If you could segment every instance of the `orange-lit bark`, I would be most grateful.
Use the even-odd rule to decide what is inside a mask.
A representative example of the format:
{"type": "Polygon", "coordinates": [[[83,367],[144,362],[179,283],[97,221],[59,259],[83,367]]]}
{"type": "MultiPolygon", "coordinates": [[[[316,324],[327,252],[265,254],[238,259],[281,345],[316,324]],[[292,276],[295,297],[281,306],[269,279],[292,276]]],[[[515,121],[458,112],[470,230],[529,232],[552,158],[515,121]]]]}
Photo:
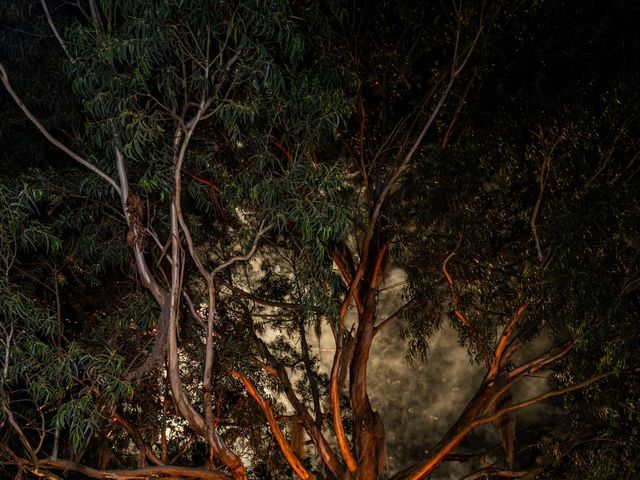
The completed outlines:
{"type": "Polygon", "coordinates": [[[342,352],[340,344],[336,347],[330,381],[330,406],[335,434],[340,452],[346,464],[348,471],[352,473],[356,471],[357,465],[350,448],[349,443],[344,430],[340,408],[340,372],[342,368],[341,363],[341,358],[342,352]]]}
{"type": "MultiPolygon", "coordinates": [[[[417,480],[427,478],[466,437],[472,430],[482,425],[492,423],[511,413],[538,403],[550,398],[584,388],[609,375],[608,373],[597,376],[580,383],[546,393],[522,402],[496,409],[491,415],[486,416],[487,412],[494,408],[496,401],[504,395],[514,384],[517,380],[528,374],[543,368],[565,356],[573,347],[573,343],[569,342],[556,354],[548,353],[522,365],[510,372],[504,372],[498,369],[497,375],[503,375],[508,382],[503,385],[496,385],[495,378],[491,378],[488,373],[476,392],[454,424],[440,442],[432,449],[430,454],[427,458],[411,467],[394,475],[390,480],[417,480]]],[[[523,305],[505,328],[501,337],[509,336],[525,309],[523,305]]],[[[506,349],[500,341],[494,351],[494,357],[500,357],[506,349]]]]}
{"type": "Polygon", "coordinates": [[[275,146],[277,150],[284,154],[286,158],[290,161],[291,161],[293,157],[292,156],[291,151],[276,140],[273,137],[270,142],[275,146]]]}
{"type": "Polygon", "coordinates": [[[487,374],[487,379],[495,379],[498,373],[503,355],[517,324],[526,310],[526,305],[522,304],[519,308],[514,316],[504,328],[495,351],[493,360],[487,374]]]}
{"type": "Polygon", "coordinates": [[[373,272],[369,286],[370,290],[376,288],[380,279],[380,275],[383,263],[385,259],[386,255],[388,251],[388,243],[385,243],[379,251],[377,255],[375,264],[373,272]]]}
{"type": "Polygon", "coordinates": [[[296,474],[303,480],[312,480],[316,477],[308,471],[294,452],[291,446],[286,439],[278,424],[271,408],[247,377],[241,373],[236,371],[231,371],[231,375],[238,379],[244,386],[247,391],[261,408],[266,418],[272,432],[285,458],[296,474]]]}
{"type": "Polygon", "coordinates": [[[60,460],[41,460],[40,466],[52,469],[56,469],[66,471],[74,471],[82,474],[88,477],[98,479],[143,479],[153,477],[162,479],[175,478],[200,478],[210,480],[224,480],[228,478],[224,475],[217,472],[202,468],[198,468],[167,466],[154,466],[137,469],[117,470],[102,470],[96,469],[70,461],[60,460]]]}
{"type": "MultiPolygon", "coordinates": [[[[336,254],[331,257],[342,276],[344,280],[347,285],[351,285],[352,281],[352,278],[345,265],[341,258],[336,254]]],[[[362,303],[360,300],[358,292],[357,291],[353,293],[354,300],[356,304],[356,307],[359,312],[362,311],[362,303]]]]}
{"type": "MultiPolygon", "coordinates": [[[[355,451],[358,467],[354,477],[359,480],[376,479],[382,473],[381,468],[384,464],[385,441],[384,436],[384,430],[380,416],[374,411],[370,402],[367,385],[367,369],[370,351],[375,332],[374,326],[377,302],[377,296],[375,290],[369,288],[365,298],[364,311],[359,317],[358,328],[356,332],[354,352],[349,371],[349,388],[351,404],[353,415],[355,451]]],[[[382,256],[379,251],[375,256],[376,260],[382,256]]]]}

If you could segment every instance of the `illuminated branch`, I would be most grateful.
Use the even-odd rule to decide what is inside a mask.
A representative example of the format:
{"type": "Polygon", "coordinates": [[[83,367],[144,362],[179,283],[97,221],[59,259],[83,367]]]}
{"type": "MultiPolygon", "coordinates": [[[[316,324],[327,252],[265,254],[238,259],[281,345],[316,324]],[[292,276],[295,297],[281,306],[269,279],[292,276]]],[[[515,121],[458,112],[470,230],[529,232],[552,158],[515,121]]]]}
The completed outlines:
{"type": "Polygon", "coordinates": [[[357,465],[355,460],[352,455],[344,429],[339,405],[340,395],[340,376],[341,368],[342,348],[339,341],[334,357],[330,381],[330,405],[335,433],[339,448],[348,469],[352,473],[356,471],[357,465]]]}
{"type": "Polygon", "coordinates": [[[179,234],[178,207],[175,196],[171,204],[170,218],[171,232],[171,292],[168,300],[169,310],[169,320],[167,348],[167,372],[172,395],[176,408],[196,432],[206,438],[218,458],[228,467],[233,470],[235,477],[239,480],[245,480],[247,476],[241,458],[232,451],[226,444],[224,440],[216,430],[208,427],[204,418],[196,410],[183,389],[180,372],[177,332],[177,324],[182,283],[182,253],[179,234]]]}
{"type": "Polygon", "coordinates": [[[607,373],[601,374],[580,383],[542,394],[525,401],[511,405],[497,411],[493,414],[489,416],[481,418],[472,423],[472,428],[485,424],[493,422],[508,413],[522,409],[536,404],[550,398],[568,393],[585,388],[598,381],[611,375],[611,371],[607,373]]]}
{"type": "Polygon", "coordinates": [[[33,465],[38,466],[38,461],[37,456],[33,448],[26,437],[24,433],[16,421],[11,410],[3,403],[2,408],[10,425],[16,433],[20,442],[23,446],[26,451],[29,455],[33,463],[33,465]]]}
{"type": "Polygon", "coordinates": [[[522,304],[514,316],[504,328],[495,350],[494,357],[486,377],[487,380],[491,380],[495,379],[499,371],[502,361],[503,356],[508,345],[508,343],[518,323],[526,309],[526,305],[522,304]]]}
{"type": "Polygon", "coordinates": [[[259,241],[262,237],[265,234],[273,228],[273,224],[270,224],[264,227],[264,221],[263,221],[254,239],[253,245],[247,254],[236,256],[228,260],[217,267],[211,272],[211,276],[214,276],[222,270],[239,261],[246,261],[251,259],[257,248],[259,241]]]}
{"type": "MultiPolygon", "coordinates": [[[[353,279],[350,274],[341,258],[337,254],[333,254],[332,258],[342,277],[345,282],[347,286],[351,285],[353,279]]],[[[360,313],[363,309],[363,305],[356,290],[353,295],[356,306],[360,313]]]]}
{"type": "Polygon", "coordinates": [[[262,369],[279,379],[286,397],[300,419],[304,427],[316,448],[320,457],[325,464],[337,479],[342,477],[343,469],[338,459],[323,434],[321,428],[314,420],[305,404],[298,398],[288,375],[285,367],[277,361],[271,353],[263,340],[256,336],[256,340],[261,347],[263,354],[269,363],[258,362],[262,369]]]}
{"type": "Polygon", "coordinates": [[[300,304],[296,304],[274,301],[262,298],[255,295],[242,289],[223,279],[217,279],[217,282],[227,288],[233,292],[258,304],[268,306],[300,311],[304,309],[304,306],[300,304]]]}
{"type": "Polygon", "coordinates": [[[180,478],[192,478],[196,479],[200,478],[208,480],[228,480],[227,476],[214,471],[202,468],[198,468],[171,466],[154,466],[136,469],[126,470],[101,470],[93,468],[73,462],[64,460],[42,460],[40,466],[67,471],[74,471],[95,479],[109,479],[114,480],[137,479],[144,479],[154,476],[161,478],[165,477],[180,478]]]}
{"type": "Polygon", "coordinates": [[[484,468],[462,478],[461,480],[472,480],[493,478],[493,477],[518,479],[528,475],[534,474],[534,472],[538,473],[542,471],[542,469],[527,470],[519,471],[507,470],[503,470],[492,468],[484,468]]]}
{"type": "Polygon", "coordinates": [[[276,419],[271,408],[258,392],[248,378],[242,374],[236,371],[230,371],[231,375],[239,380],[263,411],[267,419],[267,421],[287,461],[297,475],[303,480],[312,480],[316,477],[309,472],[298,458],[287,441],[283,433],[279,427],[276,419]]]}
{"type": "Polygon", "coordinates": [[[385,243],[382,247],[378,253],[370,283],[370,288],[375,288],[380,280],[380,276],[383,262],[388,251],[389,244],[385,243]]]}
{"type": "MultiPolygon", "coordinates": [[[[398,473],[391,478],[391,480],[419,480],[424,478],[436,468],[439,464],[443,462],[447,455],[462,442],[471,431],[480,426],[494,422],[509,413],[520,410],[539,403],[547,399],[566,394],[576,390],[583,389],[600,380],[612,374],[610,373],[605,373],[592,378],[586,381],[540,395],[519,403],[510,405],[498,410],[494,414],[485,417],[464,419],[464,422],[452,430],[436,447],[433,454],[428,458],[408,469],[398,473]]],[[[476,411],[479,409],[475,408],[472,410],[476,411]]],[[[480,398],[486,398],[481,395],[480,398]]]]}
{"type": "Polygon", "coordinates": [[[382,321],[375,327],[374,334],[378,333],[384,329],[400,317],[404,311],[406,311],[415,301],[411,299],[387,317],[386,319],[382,321]]]}
{"type": "Polygon", "coordinates": [[[533,373],[562,358],[568,354],[575,346],[574,341],[569,341],[562,345],[560,350],[555,353],[548,353],[519,366],[508,373],[506,377],[510,380],[533,373]]]}

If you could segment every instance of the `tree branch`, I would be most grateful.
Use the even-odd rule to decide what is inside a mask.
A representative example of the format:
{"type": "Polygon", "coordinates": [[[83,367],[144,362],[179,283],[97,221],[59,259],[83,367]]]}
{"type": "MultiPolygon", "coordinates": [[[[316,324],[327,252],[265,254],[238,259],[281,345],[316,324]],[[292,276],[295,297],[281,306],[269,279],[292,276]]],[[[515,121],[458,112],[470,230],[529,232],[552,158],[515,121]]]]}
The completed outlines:
{"type": "Polygon", "coordinates": [[[508,470],[502,470],[488,467],[477,471],[473,473],[462,478],[461,480],[470,480],[485,479],[497,477],[502,478],[513,478],[517,479],[522,477],[535,471],[540,472],[543,470],[541,469],[527,470],[520,471],[508,470]]]}
{"type": "Polygon", "coordinates": [[[3,401],[2,406],[2,410],[4,411],[8,421],[11,426],[16,433],[20,442],[23,446],[26,451],[29,455],[33,463],[33,465],[37,467],[39,462],[36,454],[33,448],[20,427],[16,421],[12,411],[11,411],[3,401]]]}
{"type": "MultiPolygon", "coordinates": [[[[507,414],[541,402],[547,399],[584,388],[612,374],[606,373],[594,377],[586,381],[540,395],[519,403],[510,405],[498,410],[493,415],[477,418],[467,418],[460,424],[456,423],[450,432],[435,448],[430,457],[405,470],[394,475],[390,480],[419,480],[424,478],[436,468],[454,448],[458,446],[471,431],[480,426],[494,422],[507,414]]],[[[484,395],[476,396],[471,404],[482,404],[482,399],[487,397],[484,395]]],[[[472,408],[471,411],[477,411],[477,408],[472,408]]],[[[482,389],[486,387],[483,383],[482,389]]]]}
{"type": "Polygon", "coordinates": [[[517,324],[526,310],[526,305],[522,304],[519,308],[514,316],[504,328],[494,354],[494,358],[488,371],[486,379],[490,381],[496,378],[502,362],[502,358],[509,341],[514,331],[517,324]]]}
{"type": "Polygon", "coordinates": [[[239,372],[235,371],[230,371],[231,375],[239,380],[245,387],[247,391],[259,405],[266,417],[269,425],[288,463],[302,480],[312,480],[316,477],[309,472],[295,454],[278,425],[277,421],[272,410],[268,404],[257,391],[248,378],[239,372]]]}
{"type": "Polygon", "coordinates": [[[123,426],[123,427],[130,435],[133,438],[134,442],[139,449],[144,452],[147,458],[153,463],[158,466],[164,465],[164,462],[157,457],[153,452],[151,448],[145,444],[143,439],[139,432],[123,417],[115,410],[111,413],[112,418],[123,426]]]}
{"type": "MultiPolygon", "coordinates": [[[[355,472],[357,468],[357,464],[351,452],[345,432],[342,420],[339,403],[340,397],[340,377],[342,358],[342,342],[338,342],[334,356],[330,379],[330,405],[336,437],[340,451],[348,469],[351,473],[355,472]]],[[[339,331],[337,335],[342,335],[339,331]]]]}
{"type": "Polygon", "coordinates": [[[45,0],[41,0],[41,3],[46,16],[47,20],[54,35],[58,41],[65,54],[72,63],[75,63],[76,60],[71,56],[64,41],[56,27],[51,16],[47,5],[45,0]]]}
{"type": "Polygon", "coordinates": [[[217,472],[202,468],[197,468],[174,466],[154,466],[136,469],[126,470],[100,470],[77,463],[65,460],[57,460],[50,459],[41,461],[40,466],[68,471],[74,471],[96,479],[113,479],[117,480],[138,479],[144,479],[153,476],[181,477],[192,478],[201,478],[211,480],[228,480],[228,477],[217,472]]]}
{"type": "Polygon", "coordinates": [[[406,310],[415,302],[411,299],[396,310],[391,314],[384,320],[377,325],[374,330],[374,335],[378,334],[378,333],[384,329],[399,318],[400,318],[401,314],[406,310]]]}
{"type": "Polygon", "coordinates": [[[221,271],[233,264],[239,261],[246,261],[252,258],[257,248],[260,238],[274,227],[272,223],[264,227],[264,221],[263,221],[256,236],[255,236],[253,244],[250,250],[246,254],[233,257],[220,265],[214,269],[211,273],[212,277],[221,271]]]}
{"type": "Polygon", "coordinates": [[[256,336],[255,338],[261,348],[263,354],[269,363],[261,366],[267,372],[276,376],[280,381],[284,392],[291,405],[301,420],[314,445],[316,446],[318,453],[323,462],[336,478],[341,478],[343,469],[338,459],[325,438],[321,428],[317,424],[312,417],[306,405],[297,396],[284,366],[278,362],[276,358],[272,355],[264,341],[256,336]]]}
{"type": "Polygon", "coordinates": [[[74,160],[103,179],[113,187],[120,196],[121,192],[117,182],[104,172],[84,158],[74,152],[51,135],[49,131],[44,126],[32,113],[26,106],[11,86],[7,72],[0,62],[0,79],[8,92],[11,96],[16,104],[31,122],[41,133],[47,140],[74,160]]]}

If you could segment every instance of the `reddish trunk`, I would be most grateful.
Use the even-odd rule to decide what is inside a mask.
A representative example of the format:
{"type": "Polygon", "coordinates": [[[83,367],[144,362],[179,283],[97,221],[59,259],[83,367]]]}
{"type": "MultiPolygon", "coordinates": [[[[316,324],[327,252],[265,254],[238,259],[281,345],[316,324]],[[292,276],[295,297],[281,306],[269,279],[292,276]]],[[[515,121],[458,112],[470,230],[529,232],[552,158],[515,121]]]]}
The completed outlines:
{"type": "Polygon", "coordinates": [[[358,329],[356,333],[356,343],[350,368],[350,394],[353,413],[354,444],[356,460],[358,465],[355,475],[356,480],[369,480],[379,478],[384,467],[385,447],[385,436],[381,417],[372,408],[368,394],[367,383],[367,366],[371,346],[375,332],[374,326],[377,300],[374,290],[369,289],[364,296],[364,307],[359,319],[358,329]]]}

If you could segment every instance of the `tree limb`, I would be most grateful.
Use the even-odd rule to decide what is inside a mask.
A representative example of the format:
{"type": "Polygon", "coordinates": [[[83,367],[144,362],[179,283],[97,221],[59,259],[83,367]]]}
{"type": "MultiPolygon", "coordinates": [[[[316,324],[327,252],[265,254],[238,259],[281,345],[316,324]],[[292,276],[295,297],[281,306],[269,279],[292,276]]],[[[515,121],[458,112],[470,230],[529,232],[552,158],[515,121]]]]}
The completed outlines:
{"type": "Polygon", "coordinates": [[[50,459],[41,461],[40,466],[68,471],[74,471],[95,479],[113,479],[117,480],[138,479],[144,479],[153,476],[163,476],[191,478],[195,479],[200,478],[211,480],[228,480],[227,476],[214,471],[202,468],[197,468],[174,466],[153,466],[136,469],[126,470],[100,470],[77,463],[66,460],[57,460],[50,459]]]}
{"type": "Polygon", "coordinates": [[[65,54],[72,63],[75,63],[76,60],[71,56],[65,43],[62,37],[56,27],[51,16],[47,5],[45,0],[41,0],[41,4],[45,13],[47,20],[52,31],[57,40],[65,54]]]}
{"type": "Polygon", "coordinates": [[[41,133],[47,140],[74,160],[103,179],[113,187],[120,196],[121,192],[116,181],[96,166],[74,152],[51,135],[49,131],[44,126],[32,113],[23,102],[12,87],[6,70],[0,62],[0,79],[8,92],[16,104],[31,122],[41,133]]]}
{"type": "Polygon", "coordinates": [[[239,380],[245,387],[247,391],[259,405],[266,417],[267,421],[286,460],[298,476],[303,480],[312,480],[316,477],[307,470],[295,454],[286,439],[283,433],[279,427],[276,419],[271,408],[258,392],[248,378],[241,373],[236,371],[230,371],[231,375],[239,380]]]}

